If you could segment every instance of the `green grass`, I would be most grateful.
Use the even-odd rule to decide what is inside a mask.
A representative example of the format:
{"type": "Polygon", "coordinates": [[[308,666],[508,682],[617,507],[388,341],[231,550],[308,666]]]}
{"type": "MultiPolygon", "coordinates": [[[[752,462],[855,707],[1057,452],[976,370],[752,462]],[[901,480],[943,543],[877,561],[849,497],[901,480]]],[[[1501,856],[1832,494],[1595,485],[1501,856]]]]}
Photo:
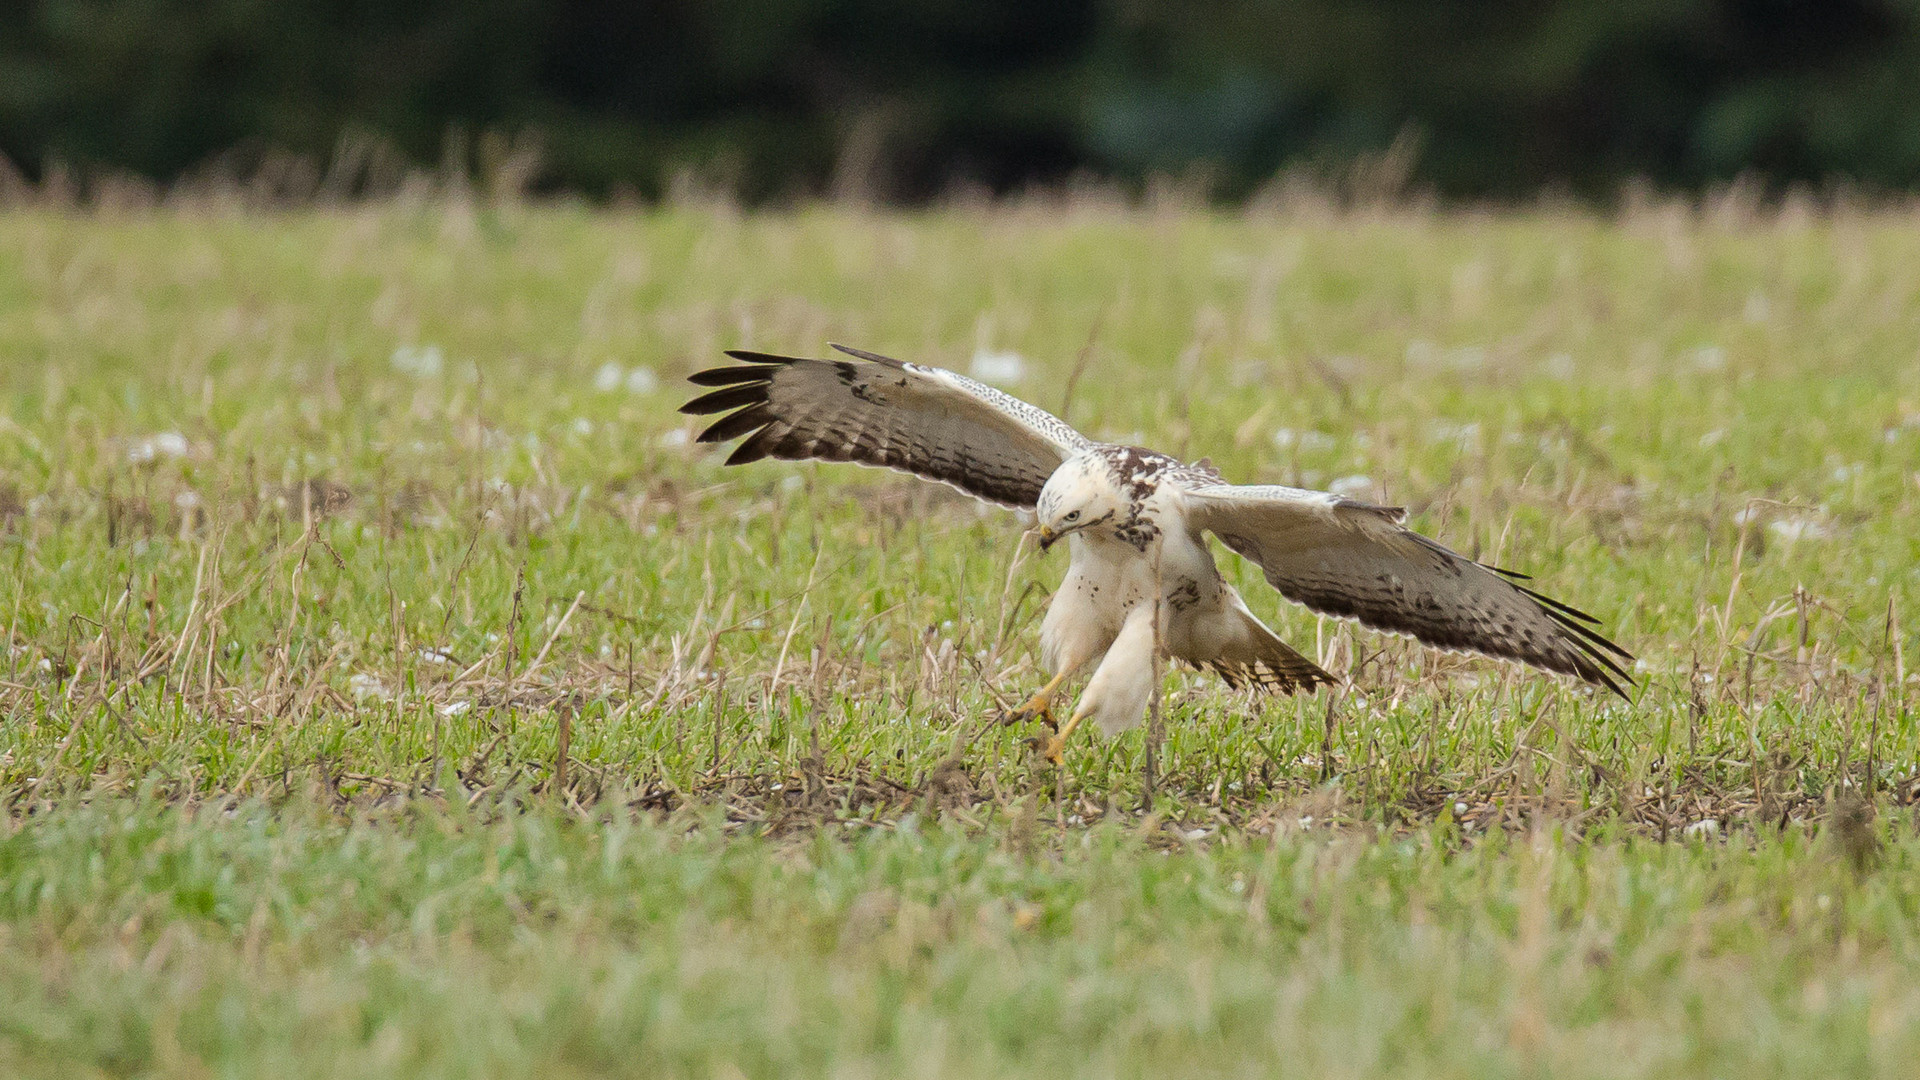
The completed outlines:
{"type": "Polygon", "coordinates": [[[0,801],[0,1068],[27,1075],[819,1074],[1900,1075],[1920,1033],[1912,877],[1920,741],[1907,666],[1920,557],[1920,243],[1904,211],[1810,218],[1649,208],[1625,216],[1135,212],[1071,203],[889,217],[823,208],[770,217],[691,207],[643,215],[452,204],[256,216],[210,206],[118,216],[20,210],[0,217],[0,801]],[[1642,660],[1632,701],[1321,621],[1285,603],[1224,550],[1221,567],[1286,638],[1353,682],[1337,695],[1269,701],[1173,672],[1148,792],[1148,733],[1076,740],[1061,771],[1040,767],[995,710],[1038,686],[1036,625],[1062,561],[1019,545],[1016,519],[886,472],[769,463],[731,471],[687,441],[682,378],[733,346],[818,353],[829,339],[966,370],[977,348],[1019,352],[1023,394],[1097,435],[1213,459],[1235,481],[1349,485],[1411,508],[1419,528],[1595,613],[1642,660]]]}
{"type": "Polygon", "coordinates": [[[1917,846],[1907,839],[1869,880],[1795,829],[1756,850],[1640,841],[1572,845],[1553,832],[1461,849],[1445,828],[1387,843],[1359,837],[1157,850],[1137,834],[1105,826],[1039,857],[928,821],[850,838],[823,831],[804,841],[725,837],[715,818],[586,826],[539,813],[491,819],[424,811],[341,823],[306,812],[183,813],[121,801],[63,809],[0,842],[0,1065],[15,1075],[196,1075],[407,1076],[1102,1076],[1901,1076],[1920,1051],[1920,983],[1914,982],[1917,846]]]}

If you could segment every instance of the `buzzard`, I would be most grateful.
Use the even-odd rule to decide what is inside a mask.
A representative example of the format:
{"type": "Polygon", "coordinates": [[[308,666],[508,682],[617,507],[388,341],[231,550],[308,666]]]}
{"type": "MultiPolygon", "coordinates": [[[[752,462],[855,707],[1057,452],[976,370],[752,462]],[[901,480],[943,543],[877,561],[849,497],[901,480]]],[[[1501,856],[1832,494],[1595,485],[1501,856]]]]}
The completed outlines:
{"type": "Polygon", "coordinates": [[[1098,660],[1074,711],[1044,747],[1048,759],[1059,762],[1067,737],[1088,716],[1110,734],[1138,723],[1153,689],[1155,652],[1215,671],[1229,684],[1286,693],[1312,690],[1334,678],[1276,637],[1218,572],[1203,534],[1211,532],[1230,550],[1257,563],[1280,594],[1311,609],[1449,650],[1477,652],[1577,678],[1624,696],[1630,654],[1600,634],[1594,617],[1527,588],[1525,575],[1478,563],[1404,527],[1405,510],[1294,487],[1230,485],[1207,461],[1188,463],[1148,449],[1092,441],[1047,412],[959,374],[835,345],[848,359],[806,359],[735,350],[726,354],[742,364],[697,372],[689,380],[713,390],[682,405],[684,414],[724,414],[697,437],[704,444],[745,437],[726,460],[730,466],[766,459],[849,461],[912,473],[996,504],[1034,512],[1041,549],[1067,541],[1071,563],[1041,625],[1042,657],[1053,678],[1011,716],[1052,722],[1051,702],[1066,678],[1098,660]]]}

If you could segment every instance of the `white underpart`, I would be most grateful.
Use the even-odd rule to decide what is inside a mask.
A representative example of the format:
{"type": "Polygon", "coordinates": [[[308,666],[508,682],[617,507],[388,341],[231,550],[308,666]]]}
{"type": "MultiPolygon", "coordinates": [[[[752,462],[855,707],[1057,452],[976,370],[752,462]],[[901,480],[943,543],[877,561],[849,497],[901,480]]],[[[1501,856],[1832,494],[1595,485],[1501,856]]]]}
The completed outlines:
{"type": "Polygon", "coordinates": [[[1205,541],[1189,528],[1178,491],[1168,485],[1147,495],[1145,516],[1157,530],[1144,549],[1117,537],[1110,526],[1097,526],[1069,534],[1070,565],[1040,628],[1043,663],[1055,674],[1070,673],[1098,660],[1098,665],[1075,712],[1088,715],[1109,733],[1137,725],[1151,693],[1154,651],[1196,664],[1224,662],[1238,667],[1269,653],[1272,634],[1248,609],[1236,591],[1221,579],[1205,541]],[[1159,611],[1157,634],[1150,612],[1159,611]]]}
{"type": "Polygon", "coordinates": [[[1090,717],[1105,735],[1112,736],[1137,725],[1146,711],[1155,681],[1155,632],[1154,603],[1139,603],[1129,611],[1118,634],[1089,681],[1076,706],[1074,715],[1090,717]]]}
{"type": "Polygon", "coordinates": [[[1131,609],[1154,598],[1153,566],[1135,547],[1108,539],[1075,532],[1068,539],[1071,558],[1068,570],[1044,618],[1041,633],[1043,663],[1056,674],[1073,672],[1102,656],[1111,647],[1131,609]]]}

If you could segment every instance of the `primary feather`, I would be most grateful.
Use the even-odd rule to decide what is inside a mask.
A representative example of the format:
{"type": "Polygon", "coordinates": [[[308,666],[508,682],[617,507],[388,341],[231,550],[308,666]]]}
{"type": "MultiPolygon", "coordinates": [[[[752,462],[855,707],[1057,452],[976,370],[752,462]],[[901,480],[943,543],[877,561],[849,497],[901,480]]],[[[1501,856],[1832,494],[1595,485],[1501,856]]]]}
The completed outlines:
{"type": "Polygon", "coordinates": [[[1228,548],[1260,565],[1268,581],[1286,597],[1320,613],[1353,619],[1375,629],[1406,634],[1434,647],[1483,653],[1574,676],[1619,693],[1629,678],[1617,660],[1631,660],[1630,654],[1589,628],[1592,617],[1518,585],[1496,572],[1404,527],[1404,510],[1368,505],[1328,494],[1283,487],[1215,484],[1189,491],[1190,521],[1217,534],[1228,548]]]}
{"type": "Polygon", "coordinates": [[[1052,415],[992,388],[944,369],[920,366],[837,345],[855,360],[814,360],[735,350],[726,354],[748,365],[699,371],[689,379],[700,386],[722,387],[682,405],[683,414],[727,413],[698,436],[698,442],[720,442],[746,436],[727,461],[732,465],[767,458],[849,461],[899,470],[945,483],[974,496],[1009,507],[1032,508],[1048,477],[1069,457],[1089,445],[1085,438],[1052,415]]]}

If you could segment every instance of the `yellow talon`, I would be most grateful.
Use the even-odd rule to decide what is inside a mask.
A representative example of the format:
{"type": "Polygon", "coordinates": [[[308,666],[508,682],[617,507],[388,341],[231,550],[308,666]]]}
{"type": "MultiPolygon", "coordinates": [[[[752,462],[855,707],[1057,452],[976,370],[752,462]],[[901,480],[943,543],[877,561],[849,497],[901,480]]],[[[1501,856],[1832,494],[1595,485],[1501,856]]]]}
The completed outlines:
{"type": "Polygon", "coordinates": [[[1024,703],[1002,714],[1001,721],[1005,726],[1035,720],[1039,720],[1051,728],[1058,728],[1050,707],[1052,697],[1068,674],[1063,671],[1024,703]]]}
{"type": "Polygon", "coordinates": [[[1049,739],[1045,741],[1041,751],[1046,760],[1056,766],[1063,764],[1065,746],[1067,739],[1084,718],[1084,714],[1076,712],[1074,716],[1049,739]]]}

